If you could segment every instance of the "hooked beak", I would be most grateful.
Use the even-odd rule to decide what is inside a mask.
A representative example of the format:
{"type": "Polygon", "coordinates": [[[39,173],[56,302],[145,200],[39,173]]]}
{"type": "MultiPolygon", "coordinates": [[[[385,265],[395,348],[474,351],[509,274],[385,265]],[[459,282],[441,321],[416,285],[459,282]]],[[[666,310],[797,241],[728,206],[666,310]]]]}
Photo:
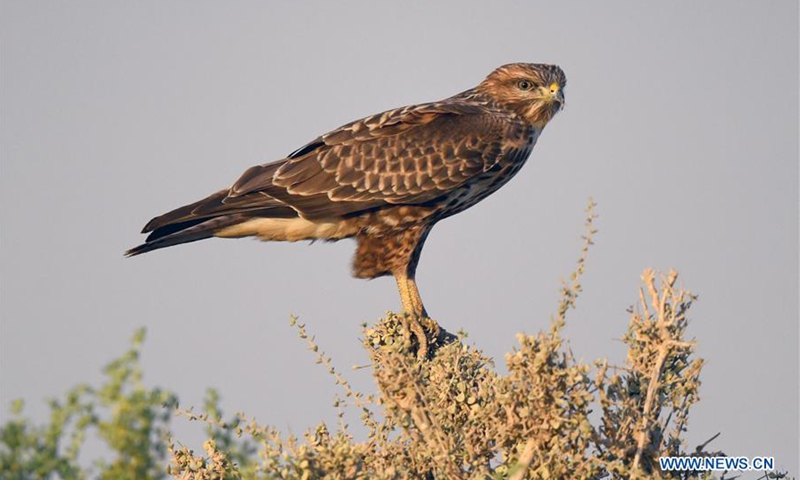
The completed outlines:
{"type": "Polygon", "coordinates": [[[548,97],[550,101],[559,104],[559,109],[563,108],[565,103],[565,99],[563,89],[556,83],[554,83],[549,86],[548,91],[548,97]]]}
{"type": "Polygon", "coordinates": [[[548,86],[540,86],[538,90],[538,98],[550,105],[557,111],[563,109],[565,104],[565,96],[562,88],[558,83],[554,82],[548,86]]]}

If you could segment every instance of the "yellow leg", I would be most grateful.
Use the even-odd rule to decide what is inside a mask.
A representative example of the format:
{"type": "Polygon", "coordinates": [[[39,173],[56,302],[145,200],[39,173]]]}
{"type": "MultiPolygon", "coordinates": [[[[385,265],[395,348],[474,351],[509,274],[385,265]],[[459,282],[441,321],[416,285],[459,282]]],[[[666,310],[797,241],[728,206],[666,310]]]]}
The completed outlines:
{"type": "Polygon", "coordinates": [[[395,276],[404,312],[412,315],[416,313],[415,306],[408,277],[405,273],[396,273],[395,276]]]}
{"type": "Polygon", "coordinates": [[[431,333],[431,338],[435,340],[439,337],[440,329],[438,323],[429,317],[423,303],[416,285],[415,279],[412,277],[407,280],[412,301],[416,309],[415,311],[421,312],[420,316],[421,320],[425,322],[424,328],[427,328],[431,333]]]}
{"type": "Polygon", "coordinates": [[[406,280],[408,286],[411,302],[414,308],[414,312],[418,312],[421,317],[426,317],[428,316],[419,293],[418,289],[416,285],[415,279],[413,277],[406,280]]]}
{"type": "MultiPolygon", "coordinates": [[[[419,344],[418,353],[418,357],[422,358],[426,358],[428,354],[428,337],[422,324],[421,321],[427,319],[427,315],[414,280],[413,278],[409,278],[405,271],[395,273],[395,275],[404,311],[407,315],[402,316],[406,334],[413,333],[417,338],[419,344]]],[[[434,333],[438,336],[438,328],[434,328],[434,333]]],[[[406,337],[407,344],[411,339],[406,337]]]]}

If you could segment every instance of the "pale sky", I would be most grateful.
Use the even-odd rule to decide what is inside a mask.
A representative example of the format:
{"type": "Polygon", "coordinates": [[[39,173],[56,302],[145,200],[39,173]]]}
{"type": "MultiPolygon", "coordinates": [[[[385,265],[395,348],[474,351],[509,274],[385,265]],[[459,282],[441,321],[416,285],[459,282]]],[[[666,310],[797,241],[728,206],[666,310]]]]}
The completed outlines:
{"type": "MultiPolygon", "coordinates": [[[[146,383],[175,390],[184,405],[199,405],[206,386],[219,388],[226,411],[242,411],[297,434],[322,420],[336,423],[332,400],[337,388],[287,323],[295,312],[359,389],[373,391],[367,370],[349,371],[351,365],[368,363],[359,345],[360,325],[400,306],[392,279],[366,281],[349,278],[353,241],[312,245],[212,239],[124,260],[122,252],[144,240],[137,232],[152,217],[229,185],[249,166],[281,158],[314,137],[348,121],[397,106],[441,99],[475,85],[497,66],[511,62],[557,63],[567,72],[566,107],[545,130],[528,163],[512,181],[484,202],[435,226],[423,252],[417,279],[428,310],[447,330],[466,329],[470,341],[498,360],[515,344],[514,333],[544,329],[557,304],[559,278],[569,275],[580,253],[584,205],[591,194],[599,204],[598,235],[587,265],[583,293],[565,331],[578,358],[624,362],[623,334],[644,268],[677,269],[685,286],[699,295],[689,332],[706,361],[700,403],[693,409],[687,438],[691,447],[722,431],[712,446],[734,456],[775,456],[778,467],[798,475],[798,11],[796,1],[556,2],[107,2],[0,2],[0,402],[4,419],[11,399],[23,397],[34,420],[45,421],[45,400],[82,381],[99,382],[101,366],[127,348],[129,338],[140,325],[149,329],[143,355],[146,383]]],[[[181,426],[178,432],[191,440],[197,432],[181,426]]]]}

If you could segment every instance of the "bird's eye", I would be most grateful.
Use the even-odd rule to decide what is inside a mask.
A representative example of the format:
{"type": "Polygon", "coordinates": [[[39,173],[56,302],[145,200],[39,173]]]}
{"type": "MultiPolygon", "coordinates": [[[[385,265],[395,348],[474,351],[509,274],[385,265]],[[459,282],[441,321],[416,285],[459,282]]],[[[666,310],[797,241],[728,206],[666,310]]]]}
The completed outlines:
{"type": "Polygon", "coordinates": [[[530,90],[533,86],[532,82],[531,82],[527,80],[522,80],[518,82],[518,87],[522,90],[530,90]]]}

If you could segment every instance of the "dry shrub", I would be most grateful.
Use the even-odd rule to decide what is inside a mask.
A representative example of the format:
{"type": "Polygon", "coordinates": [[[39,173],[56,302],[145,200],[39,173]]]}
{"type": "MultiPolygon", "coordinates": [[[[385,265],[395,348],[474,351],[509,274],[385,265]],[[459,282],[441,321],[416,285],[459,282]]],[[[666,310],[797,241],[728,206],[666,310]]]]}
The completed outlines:
{"type": "Polygon", "coordinates": [[[177,478],[366,479],[440,478],[445,479],[581,479],[708,478],[697,472],[660,472],[657,457],[668,455],[708,455],[703,445],[689,452],[681,438],[687,427],[690,407],[697,401],[703,360],[693,357],[694,343],[686,340],[687,314],[695,297],[678,284],[675,270],[663,275],[645,269],[637,307],[630,310],[629,328],[622,338],[629,348],[625,365],[613,367],[604,359],[588,365],[576,359],[562,337],[567,315],[581,290],[580,279],[595,230],[592,201],[587,210],[585,244],[576,269],[562,287],[560,303],[548,329],[535,335],[517,334],[518,346],[505,356],[507,374],[498,374],[493,362],[478,349],[458,341],[439,346],[432,360],[419,360],[404,340],[403,320],[392,313],[364,331],[363,344],[369,355],[378,392],[367,396],[355,391],[308,334],[305,325],[292,321],[313,352],[343,388],[343,397],[336,401],[342,419],[345,408],[358,408],[368,432],[364,440],[356,440],[342,420],[334,434],[323,424],[297,439],[237,415],[232,422],[223,423],[220,415],[184,414],[207,421],[213,427],[212,438],[226,438],[230,453],[220,453],[214,443],[206,443],[207,457],[196,457],[185,449],[172,449],[173,461],[170,471],[177,478]],[[257,447],[258,458],[238,455],[238,462],[231,461],[242,446],[231,440],[231,431],[257,447]]]}

